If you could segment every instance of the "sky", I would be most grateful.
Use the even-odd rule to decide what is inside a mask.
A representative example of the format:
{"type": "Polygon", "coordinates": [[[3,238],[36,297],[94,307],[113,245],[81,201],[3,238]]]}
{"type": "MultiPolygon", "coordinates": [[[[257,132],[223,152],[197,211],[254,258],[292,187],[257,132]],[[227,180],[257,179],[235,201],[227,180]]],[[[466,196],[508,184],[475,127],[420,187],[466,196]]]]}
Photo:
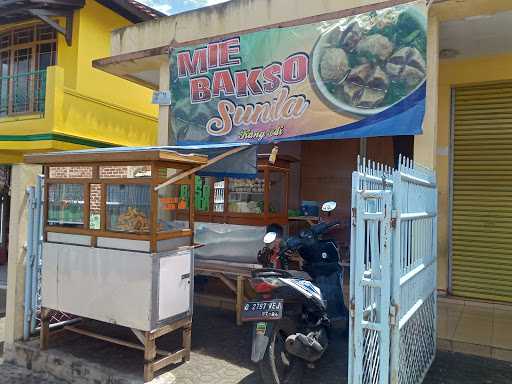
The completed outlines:
{"type": "Polygon", "coordinates": [[[179,13],[190,10],[229,1],[230,0],[137,0],[143,3],[160,11],[169,15],[179,13]]]}

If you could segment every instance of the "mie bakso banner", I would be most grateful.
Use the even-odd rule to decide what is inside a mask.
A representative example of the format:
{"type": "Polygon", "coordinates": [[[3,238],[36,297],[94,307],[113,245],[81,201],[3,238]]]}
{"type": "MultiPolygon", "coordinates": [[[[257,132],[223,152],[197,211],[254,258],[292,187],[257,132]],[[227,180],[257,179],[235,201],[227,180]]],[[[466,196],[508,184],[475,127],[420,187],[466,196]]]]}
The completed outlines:
{"type": "Polygon", "coordinates": [[[329,139],[397,135],[412,135],[421,133],[425,107],[426,51],[427,41],[425,0],[335,20],[279,29],[270,29],[195,46],[171,50],[171,124],[180,145],[210,142],[240,142],[261,143],[290,140],[329,139]]]}

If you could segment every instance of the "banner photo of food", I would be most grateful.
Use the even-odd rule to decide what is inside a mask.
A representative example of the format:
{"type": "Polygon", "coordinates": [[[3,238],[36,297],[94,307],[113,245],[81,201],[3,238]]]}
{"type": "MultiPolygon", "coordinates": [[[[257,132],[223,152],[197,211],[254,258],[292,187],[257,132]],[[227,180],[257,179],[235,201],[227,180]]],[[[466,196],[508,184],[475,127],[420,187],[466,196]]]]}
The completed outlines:
{"type": "Polygon", "coordinates": [[[203,143],[263,143],[294,140],[311,140],[400,135],[413,135],[421,133],[425,109],[427,33],[425,1],[419,1],[339,19],[285,28],[268,29],[194,46],[171,49],[171,127],[179,145],[203,143]]]}

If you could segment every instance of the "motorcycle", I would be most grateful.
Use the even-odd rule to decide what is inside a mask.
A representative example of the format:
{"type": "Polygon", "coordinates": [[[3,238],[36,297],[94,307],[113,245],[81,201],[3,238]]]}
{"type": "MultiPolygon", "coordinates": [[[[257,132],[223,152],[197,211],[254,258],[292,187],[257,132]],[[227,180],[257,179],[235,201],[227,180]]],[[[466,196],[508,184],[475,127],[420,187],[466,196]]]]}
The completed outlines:
{"type": "MultiPolygon", "coordinates": [[[[279,259],[284,259],[288,253],[297,252],[304,261],[303,271],[264,268],[252,272],[252,277],[249,282],[258,296],[258,300],[247,302],[242,309],[242,320],[254,322],[251,360],[257,364],[262,379],[265,384],[301,383],[305,366],[312,367],[323,355],[328,346],[328,333],[333,328],[347,327],[347,311],[343,302],[341,268],[338,248],[332,239],[324,239],[324,235],[339,226],[339,221],[318,223],[303,231],[296,237],[289,237],[280,251],[279,259]]],[[[268,246],[275,242],[277,236],[275,232],[268,232],[264,238],[264,243],[268,246]]],[[[330,213],[336,206],[335,201],[322,205],[322,211],[330,213]]]]}

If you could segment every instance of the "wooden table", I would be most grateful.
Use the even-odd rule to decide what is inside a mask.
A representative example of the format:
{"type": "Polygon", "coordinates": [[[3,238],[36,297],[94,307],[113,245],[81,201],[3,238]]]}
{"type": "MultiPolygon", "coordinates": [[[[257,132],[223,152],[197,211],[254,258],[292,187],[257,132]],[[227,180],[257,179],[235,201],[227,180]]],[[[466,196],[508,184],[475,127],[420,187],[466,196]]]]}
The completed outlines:
{"type": "Polygon", "coordinates": [[[237,325],[242,325],[241,312],[242,306],[247,299],[244,290],[244,282],[246,279],[251,277],[251,271],[262,268],[261,264],[239,263],[213,260],[195,259],[195,274],[205,276],[218,278],[226,287],[234,293],[235,297],[235,301],[236,321],[237,325]]]}

